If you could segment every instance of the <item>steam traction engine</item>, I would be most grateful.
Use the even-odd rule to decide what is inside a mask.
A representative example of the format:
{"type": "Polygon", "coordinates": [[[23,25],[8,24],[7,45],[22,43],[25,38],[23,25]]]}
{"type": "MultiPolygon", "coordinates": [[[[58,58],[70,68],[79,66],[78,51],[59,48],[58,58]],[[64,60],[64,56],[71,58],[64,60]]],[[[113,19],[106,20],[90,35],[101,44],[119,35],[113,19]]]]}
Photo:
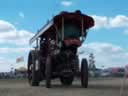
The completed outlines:
{"type": "Polygon", "coordinates": [[[87,33],[87,29],[88,29],[94,26],[94,22],[93,18],[84,14],[77,10],[78,11],[72,12],[62,12],[58,15],[54,16],[52,20],[47,23],[44,27],[40,29],[34,37],[30,39],[30,44],[31,44],[35,41],[36,41],[36,45],[35,49],[30,51],[29,53],[28,60],[28,79],[31,86],[38,86],[40,82],[40,81],[45,80],[46,82],[46,87],[49,88],[51,87],[51,80],[55,78],[60,78],[61,83],[64,85],[71,85],[75,76],[79,74],[80,74],[81,80],[81,86],[87,88],[88,84],[88,64],[86,59],[84,57],[82,60],[81,64],[81,68],[79,68],[79,60],[77,54],[77,50],[80,45],[81,47],[82,42],[85,40],[87,33]]]}

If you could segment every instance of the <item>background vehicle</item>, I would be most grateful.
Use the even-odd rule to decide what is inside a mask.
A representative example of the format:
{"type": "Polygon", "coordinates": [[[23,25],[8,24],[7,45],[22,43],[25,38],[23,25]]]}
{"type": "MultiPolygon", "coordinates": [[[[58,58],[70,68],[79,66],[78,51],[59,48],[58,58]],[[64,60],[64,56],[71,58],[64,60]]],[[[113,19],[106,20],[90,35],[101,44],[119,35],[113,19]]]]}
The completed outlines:
{"type": "Polygon", "coordinates": [[[29,54],[28,61],[28,78],[30,85],[34,86],[38,86],[40,81],[45,80],[46,80],[46,86],[47,88],[51,87],[51,80],[55,78],[60,78],[61,83],[64,85],[71,85],[75,76],[79,74],[80,74],[81,78],[81,85],[86,88],[88,85],[88,66],[86,58],[83,58],[81,64],[81,68],[79,68],[79,60],[77,54],[77,50],[79,46],[81,46],[82,43],[86,37],[87,33],[87,29],[92,28],[90,27],[94,26],[94,21],[92,17],[83,14],[78,10],[75,12],[62,12],[58,15],[57,15],[42,28],[39,31],[30,41],[30,44],[36,41],[36,45],[37,43],[35,50],[31,50],[29,54]]]}

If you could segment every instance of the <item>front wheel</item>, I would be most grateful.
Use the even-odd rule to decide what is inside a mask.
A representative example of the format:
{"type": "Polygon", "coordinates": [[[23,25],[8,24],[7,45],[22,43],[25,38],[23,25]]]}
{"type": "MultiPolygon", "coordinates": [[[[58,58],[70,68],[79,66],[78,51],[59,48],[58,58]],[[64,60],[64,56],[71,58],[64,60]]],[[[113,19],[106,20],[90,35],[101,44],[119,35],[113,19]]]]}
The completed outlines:
{"type": "Polygon", "coordinates": [[[28,59],[28,80],[30,85],[33,86],[39,86],[39,81],[38,78],[39,80],[38,73],[35,69],[36,53],[35,51],[30,51],[28,59]]]}
{"type": "Polygon", "coordinates": [[[81,83],[82,87],[87,88],[88,86],[88,66],[87,59],[83,58],[85,59],[82,59],[81,66],[81,83]]]}

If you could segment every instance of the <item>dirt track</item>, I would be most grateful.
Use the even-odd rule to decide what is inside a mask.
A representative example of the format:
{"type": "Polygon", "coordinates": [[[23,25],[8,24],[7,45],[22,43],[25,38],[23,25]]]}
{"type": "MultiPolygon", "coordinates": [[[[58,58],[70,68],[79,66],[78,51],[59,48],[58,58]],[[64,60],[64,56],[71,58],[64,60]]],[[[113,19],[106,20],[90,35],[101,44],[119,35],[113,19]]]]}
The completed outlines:
{"type": "MultiPolygon", "coordinates": [[[[26,80],[0,80],[0,96],[119,96],[120,90],[121,79],[109,79],[105,80],[103,79],[99,79],[97,80],[90,80],[89,83],[89,87],[87,89],[81,88],[80,83],[78,80],[74,81],[72,86],[66,87],[62,86],[59,81],[53,81],[52,84],[52,88],[49,89],[45,88],[45,86],[44,82],[41,83],[39,87],[30,87],[27,82],[26,80]]],[[[125,89],[124,96],[128,96],[128,81],[127,79],[125,89]]]]}

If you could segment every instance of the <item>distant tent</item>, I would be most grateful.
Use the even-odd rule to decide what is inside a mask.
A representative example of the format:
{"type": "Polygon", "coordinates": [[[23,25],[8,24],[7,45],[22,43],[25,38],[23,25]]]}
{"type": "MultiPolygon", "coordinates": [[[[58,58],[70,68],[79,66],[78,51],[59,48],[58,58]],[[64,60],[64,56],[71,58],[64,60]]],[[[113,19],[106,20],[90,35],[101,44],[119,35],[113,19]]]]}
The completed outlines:
{"type": "Polygon", "coordinates": [[[27,69],[24,67],[20,67],[14,70],[17,72],[22,72],[20,73],[24,72],[22,73],[27,72],[27,69]]]}
{"type": "Polygon", "coordinates": [[[23,62],[24,61],[24,57],[22,55],[20,58],[19,56],[16,60],[16,63],[23,62]]]}

